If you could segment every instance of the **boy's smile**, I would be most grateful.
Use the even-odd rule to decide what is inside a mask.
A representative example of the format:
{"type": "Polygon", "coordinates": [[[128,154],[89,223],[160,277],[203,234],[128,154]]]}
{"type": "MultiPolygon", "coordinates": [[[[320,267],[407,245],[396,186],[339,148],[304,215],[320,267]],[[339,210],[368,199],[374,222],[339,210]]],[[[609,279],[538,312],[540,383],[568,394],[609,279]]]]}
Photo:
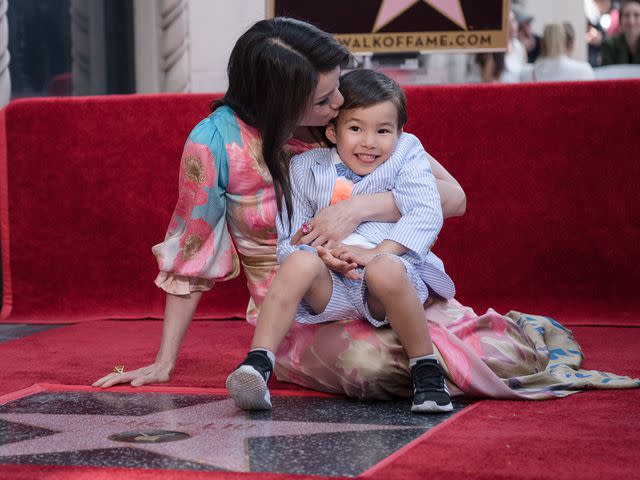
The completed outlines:
{"type": "Polygon", "coordinates": [[[389,158],[396,146],[400,132],[398,128],[398,109],[391,101],[385,101],[368,107],[342,110],[335,122],[327,127],[327,138],[336,145],[338,153],[343,163],[358,175],[365,175],[370,173],[389,158]]]}

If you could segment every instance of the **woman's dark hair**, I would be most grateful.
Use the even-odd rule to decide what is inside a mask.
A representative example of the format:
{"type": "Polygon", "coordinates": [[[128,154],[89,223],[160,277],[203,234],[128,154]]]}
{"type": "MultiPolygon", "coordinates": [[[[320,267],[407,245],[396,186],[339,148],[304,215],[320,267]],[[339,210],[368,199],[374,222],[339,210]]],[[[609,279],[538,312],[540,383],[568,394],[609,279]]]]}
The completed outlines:
{"type": "Polygon", "coordinates": [[[222,105],[227,105],[246,123],[257,128],[261,135],[263,158],[273,180],[278,210],[282,211],[281,197],[284,196],[289,218],[291,214],[291,192],[288,174],[288,157],[284,149],[285,145],[302,119],[315,91],[319,73],[325,73],[346,64],[349,59],[349,51],[331,35],[308,23],[285,17],[277,17],[259,21],[247,30],[237,41],[231,53],[228,65],[229,87],[223,98],[212,103],[212,111],[222,105]]]}
{"type": "Polygon", "coordinates": [[[366,108],[386,101],[390,101],[396,106],[398,117],[398,129],[402,129],[407,122],[406,98],[403,90],[397,82],[381,72],[367,69],[358,69],[345,74],[340,79],[340,85],[339,89],[344,98],[344,102],[341,109],[346,110],[358,108],[366,108]]]}

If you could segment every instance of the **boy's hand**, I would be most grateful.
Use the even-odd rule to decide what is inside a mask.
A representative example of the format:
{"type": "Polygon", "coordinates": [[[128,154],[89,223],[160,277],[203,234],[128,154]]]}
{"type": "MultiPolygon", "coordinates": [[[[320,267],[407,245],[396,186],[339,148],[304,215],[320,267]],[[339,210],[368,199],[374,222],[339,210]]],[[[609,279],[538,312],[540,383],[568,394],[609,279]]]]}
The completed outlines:
{"type": "Polygon", "coordinates": [[[376,248],[366,248],[349,245],[341,244],[331,250],[332,255],[339,260],[350,263],[354,263],[360,266],[366,266],[377,254],[382,253],[376,248]]]}
{"type": "Polygon", "coordinates": [[[329,250],[321,246],[316,247],[318,255],[328,268],[336,272],[341,274],[350,279],[356,280],[362,278],[355,270],[358,266],[358,264],[354,262],[348,262],[335,257],[329,250]]]}

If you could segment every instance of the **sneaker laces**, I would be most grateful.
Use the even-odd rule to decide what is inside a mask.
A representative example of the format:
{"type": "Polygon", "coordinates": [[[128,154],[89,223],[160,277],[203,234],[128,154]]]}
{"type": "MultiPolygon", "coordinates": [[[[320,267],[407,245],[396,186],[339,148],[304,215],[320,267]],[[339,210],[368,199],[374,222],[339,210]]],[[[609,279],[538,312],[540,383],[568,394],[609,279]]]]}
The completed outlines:
{"type": "Polygon", "coordinates": [[[414,388],[417,390],[429,390],[446,391],[446,387],[444,375],[439,364],[423,361],[425,362],[419,362],[413,367],[414,371],[413,372],[414,388]]]}

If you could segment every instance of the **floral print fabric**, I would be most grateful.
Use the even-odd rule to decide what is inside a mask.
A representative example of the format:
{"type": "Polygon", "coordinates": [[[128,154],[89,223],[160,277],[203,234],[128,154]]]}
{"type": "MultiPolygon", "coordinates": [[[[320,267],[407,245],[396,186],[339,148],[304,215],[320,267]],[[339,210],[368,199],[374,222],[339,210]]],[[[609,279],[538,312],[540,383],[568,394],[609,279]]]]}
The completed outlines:
{"type": "MultiPolygon", "coordinates": [[[[508,399],[545,399],[561,397],[589,388],[638,388],[640,380],[604,372],[579,369],[583,358],[582,351],[569,330],[550,318],[513,312],[503,316],[491,309],[481,316],[454,300],[434,302],[424,311],[437,354],[446,371],[451,394],[508,399]]],[[[326,392],[341,393],[363,399],[386,399],[411,396],[411,383],[407,356],[390,328],[373,328],[364,321],[346,321],[312,326],[298,324],[280,348],[276,370],[277,378],[326,392]]]]}

